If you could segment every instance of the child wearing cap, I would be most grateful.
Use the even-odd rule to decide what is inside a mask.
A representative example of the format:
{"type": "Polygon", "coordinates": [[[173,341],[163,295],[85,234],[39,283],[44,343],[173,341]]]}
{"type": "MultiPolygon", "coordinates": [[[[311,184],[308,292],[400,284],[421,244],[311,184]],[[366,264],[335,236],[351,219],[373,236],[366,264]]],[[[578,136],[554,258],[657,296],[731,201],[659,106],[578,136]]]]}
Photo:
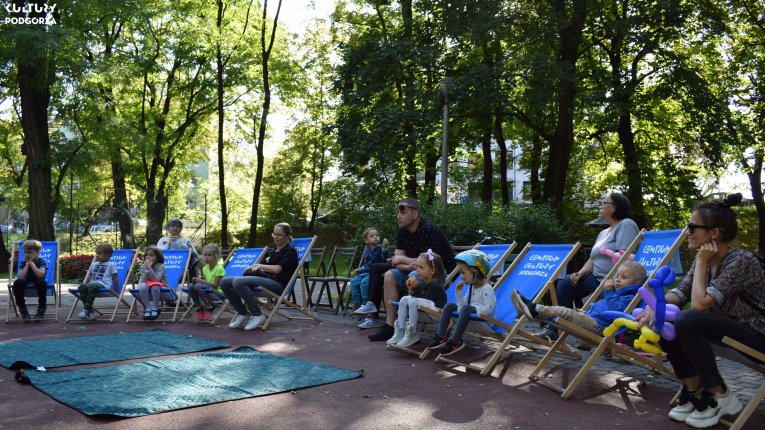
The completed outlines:
{"type": "Polygon", "coordinates": [[[439,349],[440,355],[450,355],[464,348],[463,334],[470,320],[471,314],[494,315],[496,303],[496,297],[493,287],[487,281],[486,277],[490,269],[490,262],[485,253],[477,250],[468,250],[458,254],[455,259],[463,280],[456,284],[456,291],[457,303],[448,303],[444,306],[440,317],[438,329],[427,348],[431,350],[439,349]],[[456,324],[451,336],[447,338],[447,329],[451,321],[453,311],[459,311],[456,324]],[[463,295],[464,284],[468,284],[468,291],[463,295]]]}

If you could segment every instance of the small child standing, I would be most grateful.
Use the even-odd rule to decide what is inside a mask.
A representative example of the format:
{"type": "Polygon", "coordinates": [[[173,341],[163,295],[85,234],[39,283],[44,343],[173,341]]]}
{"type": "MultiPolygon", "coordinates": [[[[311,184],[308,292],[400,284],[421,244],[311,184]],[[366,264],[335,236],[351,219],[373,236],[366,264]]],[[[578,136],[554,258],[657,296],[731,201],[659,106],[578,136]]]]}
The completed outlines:
{"type": "Polygon", "coordinates": [[[446,296],[444,287],[445,271],[442,258],[437,254],[428,249],[425,253],[420,254],[417,260],[417,277],[411,276],[407,279],[406,286],[410,295],[401,298],[399,302],[398,317],[394,324],[394,335],[386,341],[386,345],[392,345],[403,348],[408,347],[420,341],[417,325],[419,314],[418,306],[422,305],[432,309],[443,307],[446,302],[446,296]]]}
{"type": "Polygon", "coordinates": [[[95,261],[91,263],[86,276],[83,282],[78,288],[78,295],[83,304],[83,308],[78,317],[83,320],[95,320],[96,316],[95,312],[92,310],[93,304],[98,292],[102,288],[108,288],[118,285],[118,279],[116,266],[109,261],[113,253],[113,246],[107,243],[102,243],[96,246],[96,256],[95,261]]]}
{"type": "MultiPolygon", "coordinates": [[[[389,258],[386,244],[380,245],[380,236],[377,230],[373,228],[368,228],[364,230],[362,237],[366,246],[364,250],[359,268],[354,271],[356,275],[350,280],[351,294],[355,310],[352,314],[369,314],[377,311],[375,304],[370,301],[368,296],[369,274],[369,266],[373,264],[384,263],[389,258]]],[[[370,327],[360,327],[363,328],[372,328],[370,327]]]]}
{"type": "Polygon", "coordinates": [[[159,315],[159,309],[161,294],[161,287],[166,284],[166,278],[164,262],[164,258],[161,250],[156,246],[150,245],[145,252],[143,264],[140,267],[140,275],[138,288],[140,294],[141,300],[145,307],[144,320],[155,320],[159,315]]]}
{"type": "Polygon", "coordinates": [[[640,264],[633,261],[629,261],[622,264],[617,272],[615,280],[608,279],[604,283],[604,290],[602,299],[592,304],[588,310],[584,312],[561,306],[547,306],[535,303],[519,294],[517,290],[512,290],[511,301],[519,314],[524,314],[530,321],[539,318],[562,318],[598,335],[602,335],[603,330],[613,322],[609,319],[603,318],[602,313],[606,311],[612,311],[623,312],[635,296],[647,277],[646,269],[640,264]]]}
{"type": "Polygon", "coordinates": [[[213,304],[211,295],[214,294],[221,298],[225,297],[224,293],[219,288],[220,281],[226,274],[225,269],[220,262],[220,248],[215,244],[208,244],[203,249],[203,257],[204,265],[202,269],[203,277],[193,277],[191,280],[192,284],[189,288],[189,293],[197,309],[197,319],[203,321],[207,320],[213,315],[215,308],[213,304]]]}
{"type": "Polygon", "coordinates": [[[471,314],[494,315],[496,303],[496,297],[493,287],[487,282],[486,277],[490,270],[490,262],[486,254],[477,250],[466,250],[454,256],[463,281],[456,283],[456,291],[457,303],[448,303],[443,307],[439,322],[438,329],[427,348],[431,350],[439,349],[441,355],[449,355],[461,350],[465,346],[462,336],[470,321],[471,314]],[[447,330],[452,318],[452,313],[458,310],[459,314],[456,325],[452,333],[451,337],[447,338],[447,330]],[[466,283],[469,287],[467,294],[461,293],[466,283]]]}
{"type": "Polygon", "coordinates": [[[42,243],[36,240],[30,239],[25,241],[22,248],[24,257],[24,261],[22,269],[18,271],[17,276],[12,285],[12,292],[22,318],[26,323],[32,319],[27,309],[25,301],[25,290],[28,283],[34,284],[38,297],[38,305],[36,313],[34,317],[35,322],[41,321],[44,317],[47,307],[47,283],[46,279],[47,267],[47,262],[39,256],[42,250],[42,243]]]}

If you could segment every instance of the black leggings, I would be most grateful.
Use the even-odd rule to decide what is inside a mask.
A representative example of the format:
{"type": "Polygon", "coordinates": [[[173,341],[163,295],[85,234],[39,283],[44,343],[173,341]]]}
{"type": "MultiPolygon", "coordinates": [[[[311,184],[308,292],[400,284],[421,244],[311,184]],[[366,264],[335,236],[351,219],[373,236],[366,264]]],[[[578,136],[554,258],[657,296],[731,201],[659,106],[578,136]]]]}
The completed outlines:
{"type": "Polygon", "coordinates": [[[660,342],[661,347],[666,353],[676,375],[680,379],[698,377],[702,388],[707,389],[722,385],[723,381],[716,364],[715,356],[710,341],[718,341],[727,336],[751,347],[756,350],[765,353],[765,337],[748,326],[719,313],[713,312],[700,312],[687,310],[682,312],[674,322],[677,338],[673,341],[667,341],[662,338],[660,342]]]}

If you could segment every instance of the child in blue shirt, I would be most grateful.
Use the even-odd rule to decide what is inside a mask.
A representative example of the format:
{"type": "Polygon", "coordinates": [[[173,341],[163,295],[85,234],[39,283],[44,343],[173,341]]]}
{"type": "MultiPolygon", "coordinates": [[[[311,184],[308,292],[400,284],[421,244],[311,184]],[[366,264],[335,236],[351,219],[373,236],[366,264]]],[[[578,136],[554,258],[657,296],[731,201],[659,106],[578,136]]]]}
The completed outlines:
{"type": "Polygon", "coordinates": [[[38,304],[37,311],[34,317],[35,322],[41,321],[44,317],[47,307],[47,284],[46,280],[47,266],[47,262],[39,256],[42,251],[42,243],[36,240],[30,239],[25,241],[22,248],[24,259],[22,269],[18,271],[17,276],[12,285],[12,289],[15,301],[18,306],[22,318],[26,323],[32,319],[27,309],[25,301],[25,290],[28,283],[34,284],[38,297],[38,304]]]}
{"type": "Polygon", "coordinates": [[[113,253],[113,246],[107,243],[101,243],[96,248],[96,260],[91,263],[87,274],[83,282],[78,288],[78,295],[83,304],[83,310],[79,313],[79,318],[85,320],[95,320],[96,316],[95,312],[92,310],[93,304],[98,292],[102,288],[108,288],[118,285],[118,279],[116,266],[109,261],[113,253]]]}
{"type": "MultiPolygon", "coordinates": [[[[359,268],[354,271],[356,275],[350,281],[352,300],[353,300],[354,314],[366,314],[376,312],[377,308],[369,299],[368,295],[369,275],[369,266],[373,264],[386,262],[388,258],[388,252],[385,246],[380,244],[380,236],[377,230],[373,228],[368,228],[364,230],[362,237],[366,245],[363,253],[361,263],[359,268]]],[[[370,327],[361,327],[364,328],[372,328],[370,327]]]]}
{"type": "Polygon", "coordinates": [[[595,303],[585,312],[561,306],[548,306],[537,304],[522,296],[514,289],[511,295],[512,302],[519,314],[523,314],[532,321],[538,318],[562,318],[598,335],[602,335],[603,329],[612,323],[611,319],[603,318],[602,313],[606,311],[612,311],[623,312],[635,296],[647,277],[646,269],[640,264],[633,261],[629,261],[622,264],[618,270],[614,280],[609,279],[605,281],[604,286],[603,298],[595,303]]]}

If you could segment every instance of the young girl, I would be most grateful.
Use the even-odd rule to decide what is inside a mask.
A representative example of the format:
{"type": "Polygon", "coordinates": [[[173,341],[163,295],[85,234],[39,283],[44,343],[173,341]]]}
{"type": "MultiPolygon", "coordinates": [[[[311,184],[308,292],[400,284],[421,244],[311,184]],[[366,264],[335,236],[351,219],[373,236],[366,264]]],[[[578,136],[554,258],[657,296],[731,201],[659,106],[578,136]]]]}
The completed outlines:
{"type": "Polygon", "coordinates": [[[470,314],[494,315],[496,300],[495,293],[491,285],[487,282],[486,277],[490,269],[490,262],[485,253],[477,250],[468,250],[458,254],[455,258],[463,280],[457,283],[455,291],[458,303],[448,303],[443,307],[437,332],[427,348],[431,350],[440,349],[440,355],[449,355],[458,351],[464,347],[462,336],[470,320],[470,314]],[[455,310],[459,310],[459,316],[451,337],[447,339],[446,331],[452,318],[452,314],[455,310]],[[469,286],[468,292],[463,295],[462,291],[465,284],[469,286]]]}
{"type": "Polygon", "coordinates": [[[442,307],[446,302],[446,296],[444,288],[445,272],[442,257],[428,249],[428,251],[420,254],[417,260],[417,278],[412,276],[407,279],[406,286],[410,294],[401,298],[398,310],[398,318],[394,324],[394,336],[386,341],[386,345],[394,345],[398,347],[408,347],[420,341],[417,325],[419,313],[418,306],[422,305],[433,309],[442,307]]]}
{"type": "Polygon", "coordinates": [[[156,245],[150,245],[145,252],[143,264],[140,267],[140,277],[138,287],[141,299],[145,307],[144,320],[155,320],[159,314],[159,308],[161,293],[161,287],[166,284],[166,278],[163,253],[156,245]]]}
{"type": "MultiPolygon", "coordinates": [[[[369,277],[369,266],[378,263],[384,263],[388,257],[388,253],[384,245],[380,245],[380,236],[377,230],[372,227],[365,229],[362,236],[365,244],[365,247],[359,268],[354,271],[356,275],[350,280],[351,294],[355,309],[354,314],[365,314],[372,313],[377,311],[376,306],[369,299],[368,293],[369,277]]],[[[362,327],[360,328],[371,328],[371,325],[362,327]]],[[[371,321],[371,317],[366,319],[371,321]]],[[[362,322],[364,325],[367,321],[362,322]]]]}
{"type": "Polygon", "coordinates": [[[191,280],[192,284],[189,289],[189,293],[197,309],[197,320],[204,321],[210,318],[214,312],[215,308],[212,302],[211,294],[215,294],[221,297],[224,297],[223,291],[219,289],[220,280],[225,276],[225,269],[220,262],[220,248],[215,244],[208,244],[203,249],[203,257],[204,265],[202,271],[203,277],[193,277],[191,280]],[[210,293],[205,289],[209,287],[210,293]]]}

